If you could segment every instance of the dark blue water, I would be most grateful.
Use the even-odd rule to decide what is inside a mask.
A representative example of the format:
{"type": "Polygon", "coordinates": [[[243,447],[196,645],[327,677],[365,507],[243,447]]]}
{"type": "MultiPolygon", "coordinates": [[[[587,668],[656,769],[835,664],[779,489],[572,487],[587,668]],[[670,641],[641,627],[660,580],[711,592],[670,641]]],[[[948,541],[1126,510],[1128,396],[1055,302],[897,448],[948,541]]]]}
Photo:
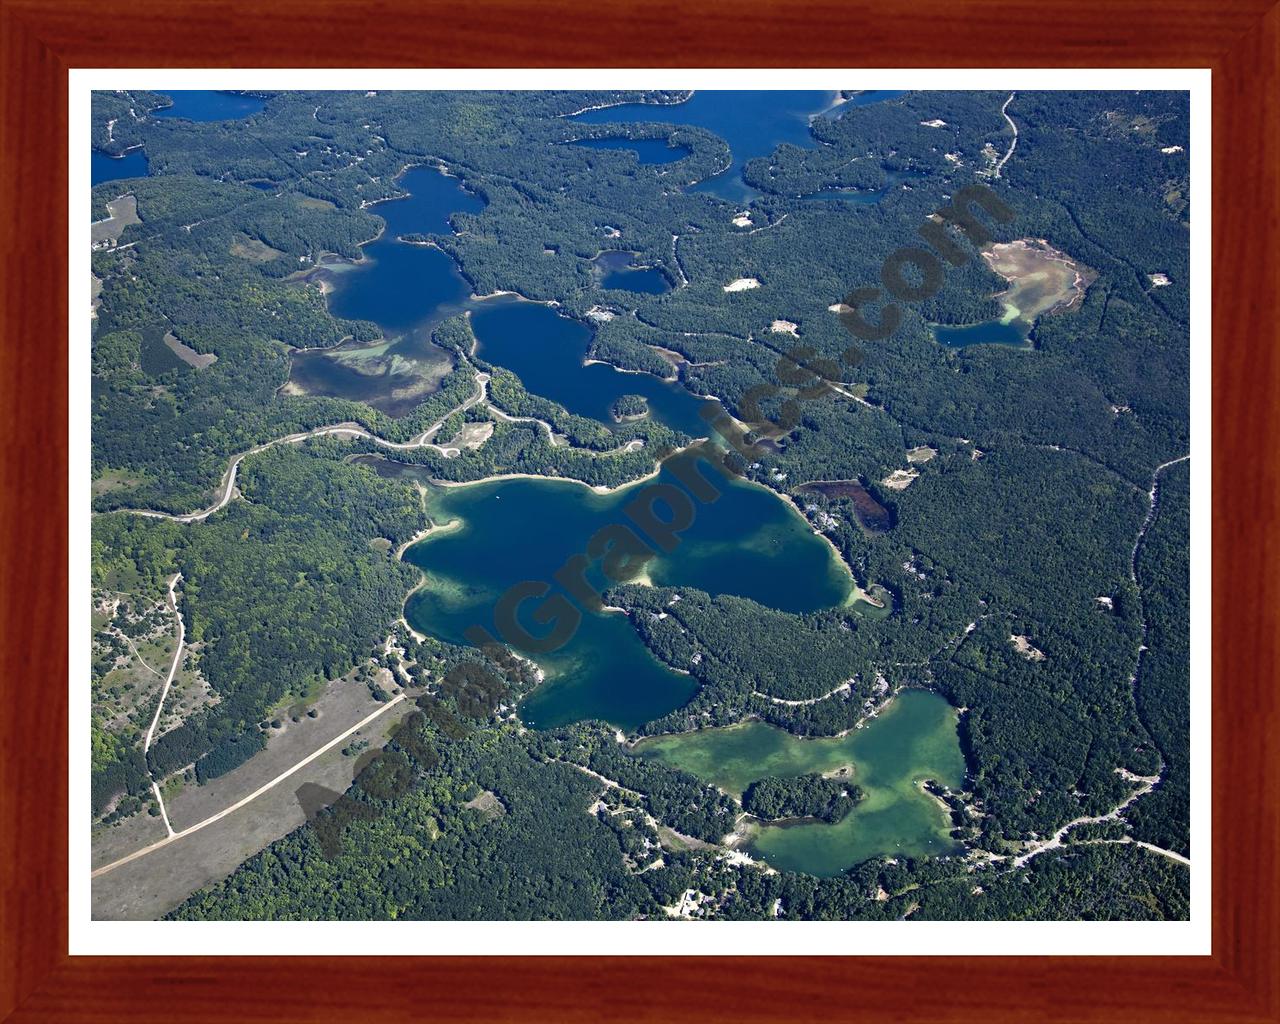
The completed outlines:
{"type": "Polygon", "coordinates": [[[866,205],[874,205],[893,192],[898,191],[903,184],[928,177],[927,173],[919,171],[892,171],[886,173],[887,181],[886,185],[879,189],[826,189],[798,197],[807,201],[832,201],[866,205]]]}
{"type": "Polygon", "coordinates": [[[998,321],[989,322],[958,327],[934,326],[935,337],[940,343],[953,348],[960,348],[980,344],[997,344],[1021,347],[1028,343],[1026,326],[1017,322],[1005,323],[998,321]]]}
{"type": "Polygon", "coordinates": [[[640,164],[659,164],[670,163],[687,156],[690,151],[682,147],[669,147],[665,139],[630,139],[618,137],[601,139],[581,140],[571,144],[586,148],[616,151],[628,150],[637,154],[640,164]]]}
{"type": "MultiPolygon", "coordinates": [[[[179,118],[194,121],[214,121],[244,118],[265,108],[265,101],[256,98],[209,90],[171,91],[165,94],[173,100],[174,105],[152,112],[152,116],[161,119],[179,118]]],[[[108,181],[147,176],[149,172],[148,162],[142,147],[128,150],[122,158],[114,158],[95,150],[91,156],[91,184],[96,185],[108,181]]],[[[274,188],[274,184],[254,182],[254,186],[264,190],[274,188]]]]}
{"type": "Polygon", "coordinates": [[[332,277],[335,289],[328,299],[331,311],[343,318],[373,320],[389,338],[453,310],[469,295],[470,289],[451,258],[436,248],[397,241],[400,234],[450,234],[449,216],[456,212],[479,213],[485,206],[484,200],[462,188],[456,178],[449,177],[428,166],[409,169],[396,183],[411,196],[375,204],[372,210],[386,221],[387,226],[380,238],[363,248],[365,261],[332,277]]]}
{"type": "Polygon", "coordinates": [[[601,273],[600,283],[603,288],[619,289],[648,294],[661,294],[671,289],[671,283],[662,271],[651,267],[636,267],[632,265],[634,253],[623,251],[615,251],[600,254],[593,262],[601,273]]]}
{"type": "MultiPolygon", "coordinates": [[[[627,524],[625,507],[643,491],[639,485],[602,495],[566,481],[516,479],[429,492],[429,513],[438,524],[461,520],[460,526],[410,547],[404,558],[425,571],[431,584],[415,592],[406,604],[406,616],[414,628],[455,643],[466,643],[465,631],[479,624],[501,636],[494,607],[512,585],[521,581],[554,581],[556,572],[605,526],[627,524]]],[[[809,612],[842,604],[849,593],[849,582],[831,550],[796,513],[764,487],[721,477],[713,471],[720,497],[699,507],[675,550],[651,560],[645,569],[658,586],[693,586],[712,594],[735,594],[788,611],[809,612]]],[[[697,688],[696,681],[661,664],[649,653],[626,616],[583,609],[569,642],[553,653],[542,653],[509,635],[514,647],[534,655],[549,679],[521,703],[520,716],[526,725],[547,729],[594,717],[630,728],[682,706],[697,688]]],[[[523,602],[518,619],[532,637],[546,636],[547,627],[532,620],[542,601],[523,602]]],[[[668,465],[659,476],[660,483],[683,492],[678,474],[668,465]]],[[[602,587],[604,581],[597,561],[586,573],[593,586],[602,587]]],[[[564,624],[578,617],[566,612],[564,624]]]]}
{"type": "Polygon", "coordinates": [[[141,147],[129,150],[122,158],[114,158],[96,150],[91,153],[91,184],[96,185],[108,181],[147,176],[149,172],[148,161],[141,147]]]}
{"type": "Polygon", "coordinates": [[[723,138],[730,147],[734,162],[726,171],[695,186],[692,191],[708,191],[733,202],[745,202],[758,195],[741,180],[743,163],[754,157],[770,155],[779,144],[786,143],[808,148],[815,144],[809,130],[809,118],[828,108],[833,94],[829,91],[745,90],[729,91],[709,90],[695,92],[689,100],[673,105],[627,104],[589,111],[574,118],[590,124],[627,123],[660,123],[702,126],[723,138]]]}
{"type": "Polygon", "coordinates": [[[329,309],[339,317],[374,321],[393,344],[345,345],[336,350],[297,352],[293,354],[290,380],[309,394],[361,400],[395,417],[410,411],[424,396],[422,378],[442,373],[448,358],[430,340],[431,328],[442,319],[466,307],[471,289],[451,258],[437,248],[397,241],[400,234],[450,233],[449,216],[456,212],[478,212],[486,205],[480,197],[461,188],[458,181],[428,166],[408,170],[397,183],[412,195],[378,204],[373,208],[388,224],[379,239],[363,247],[364,262],[322,269],[319,274],[335,288],[329,296],[329,309]]]}
{"type": "Polygon", "coordinates": [[[809,201],[829,201],[849,203],[864,205],[873,205],[879,202],[887,193],[887,188],[876,190],[852,190],[828,189],[818,192],[807,194],[799,198],[809,201]]]}
{"type": "Polygon", "coordinates": [[[174,105],[152,112],[152,116],[161,119],[183,119],[200,122],[240,119],[259,112],[265,108],[265,101],[257,98],[213,90],[183,90],[164,93],[173,100],[174,105]]]}
{"type": "Polygon", "coordinates": [[[478,355],[517,374],[528,391],[556,401],[570,411],[613,426],[611,406],[622,394],[644,395],[653,419],[693,437],[708,436],[709,430],[697,411],[706,403],[675,381],[665,381],[648,374],[623,372],[605,363],[582,364],[591,343],[592,330],[580,322],[560,315],[552,307],[504,296],[477,305],[472,314],[472,328],[479,342],[478,355]]]}

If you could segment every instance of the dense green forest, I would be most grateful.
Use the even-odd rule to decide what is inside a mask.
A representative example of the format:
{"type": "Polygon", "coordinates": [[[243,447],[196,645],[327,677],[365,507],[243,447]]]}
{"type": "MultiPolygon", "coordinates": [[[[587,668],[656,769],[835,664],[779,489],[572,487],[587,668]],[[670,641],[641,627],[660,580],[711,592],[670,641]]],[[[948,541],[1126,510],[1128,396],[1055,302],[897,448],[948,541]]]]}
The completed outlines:
{"type": "MultiPolygon", "coordinates": [[[[795,503],[832,542],[871,601],[799,616],[688,588],[618,586],[608,593],[655,657],[699,684],[690,702],[623,738],[762,719],[803,737],[843,734],[906,685],[935,688],[959,708],[968,779],[949,799],[965,857],[868,861],[831,880],[725,861],[717,846],[740,817],[841,819],[859,796],[856,786],[815,776],[759,779],[739,802],[681,771],[632,755],[603,722],[527,732],[495,707],[438,689],[450,666],[489,664],[521,694],[533,683],[479,651],[401,636],[411,677],[468,723],[456,729],[425,713],[388,748],[408,783],[392,794],[362,775],[347,796],[376,812],[341,819],[336,857],[304,826],[176,910],[180,918],[663,918],[689,888],[708,896],[703,915],[726,918],[1176,918],[1188,915],[1188,869],[1128,839],[1189,856],[1188,464],[1164,469],[1150,523],[1148,493],[1155,467],[1189,452],[1189,110],[1184,93],[915,92],[812,121],[813,146],[786,145],[746,162],[742,179],[756,191],[741,207],[692,186],[722,171],[730,151],[711,130],[662,121],[681,93],[262,93],[266,109],[244,120],[198,122],[149,116],[169,101],[162,93],[95,93],[92,145],[105,154],[143,145],[151,174],[94,188],[93,220],[119,195],[136,197],[138,221],[92,255],[102,291],[95,313],[92,361],[95,587],[153,593],[182,573],[181,613],[215,700],[157,739],[145,757],[134,734],[95,729],[94,815],[141,808],[151,784],[191,765],[199,783],[228,772],[264,746],[266,710],[376,661],[418,576],[392,553],[429,524],[416,485],[524,472],[611,487],[649,475],[658,459],[688,442],[635,393],[615,400],[605,423],[570,411],[478,354],[466,311],[443,310],[429,336],[453,363],[438,387],[400,417],[351,399],[305,395],[289,385],[295,352],[387,340],[376,323],[333,316],[314,270],[360,260],[406,167],[438,164],[487,203],[480,212],[453,214],[448,231],[403,236],[447,252],[474,293],[519,292],[593,328],[589,356],[714,397],[761,442],[735,467],[795,503]],[[932,328],[998,318],[1006,285],[961,233],[939,289],[919,301],[897,300],[898,327],[883,338],[854,337],[838,307],[855,288],[881,286],[881,267],[970,183],[983,182],[1014,216],[980,220],[993,240],[1041,239],[1096,274],[1077,304],[1029,324],[1027,345],[940,345],[932,328]],[[136,516],[129,509],[186,514],[215,502],[231,458],[281,436],[350,423],[401,449],[349,434],[278,445],[245,457],[226,507],[195,523],[136,516]],[[659,294],[601,288],[593,259],[622,246],[675,285],[659,294]],[[1071,831],[1065,844],[1014,868],[1011,858],[1075,818],[1104,815],[1152,775],[1160,782],[1113,823],[1071,831]],[[569,114],[625,101],[654,104],[651,122],[587,125],[569,114]],[[570,145],[600,138],[667,140],[675,159],[648,165],[631,152],[570,145]],[[817,191],[881,189],[879,203],[812,199],[817,191]],[[1019,127],[1016,153],[997,168],[1010,142],[1003,106],[1019,127]],[[444,449],[480,422],[483,443],[444,449]]],[[[884,293],[864,308],[869,321],[888,314],[884,293]]]]}
{"type": "Polygon", "coordinates": [[[830,823],[841,820],[863,796],[859,787],[834,778],[826,778],[819,774],[810,774],[792,778],[766,777],[753,783],[743,794],[742,805],[744,810],[762,819],[771,820],[809,817],[830,823]]]}
{"type": "Polygon", "coordinates": [[[1146,645],[1136,692],[1138,712],[1161,754],[1165,768],[1159,788],[1138,802],[1127,815],[1135,837],[1190,856],[1189,786],[1190,782],[1190,689],[1188,675],[1190,661],[1189,556],[1186,540],[1189,533],[1190,469],[1186,462],[1171,466],[1160,475],[1157,512],[1137,554],[1137,567],[1147,622],[1146,645]]]}
{"type": "Polygon", "coordinates": [[[626,419],[643,417],[648,413],[648,407],[646,399],[639,395],[629,394],[619,397],[613,404],[610,411],[614,418],[620,422],[626,419]]]}
{"type": "MultiPolygon", "coordinates": [[[[205,645],[202,670],[220,701],[160,736],[148,753],[148,766],[160,779],[192,763],[201,779],[225,773],[262,747],[257,724],[266,710],[287,694],[302,695],[321,680],[337,678],[370,654],[399,614],[405,591],[417,581],[415,572],[370,547],[369,541],[380,536],[397,544],[410,538],[425,522],[416,494],[404,484],[382,479],[366,468],[341,462],[338,442],[317,441],[307,448],[274,448],[248,459],[241,472],[243,498],[206,523],[188,524],[116,514],[96,518],[93,543],[95,584],[154,583],[178,570],[183,576],[183,609],[188,641],[205,645]]],[[[124,784],[134,794],[150,785],[132,748],[95,772],[95,806],[104,806],[124,784]]]]}
{"type": "Polygon", "coordinates": [[[339,825],[339,849],[326,853],[321,840],[328,828],[303,827],[248,861],[229,878],[195,895],[169,916],[173,919],[575,919],[664,918],[687,888],[707,897],[706,916],[727,919],[778,918],[796,920],[992,919],[1154,919],[1186,917],[1189,896],[1185,869],[1130,843],[1081,845],[1047,852],[1021,868],[970,867],[954,859],[869,861],[838,877],[821,879],[795,872],[764,872],[702,853],[695,840],[714,831],[717,817],[732,817],[722,798],[676,771],[665,782],[654,763],[617,754],[600,760],[592,750],[614,745],[606,734],[583,726],[558,734],[483,728],[450,735],[428,722],[421,738],[397,743],[388,759],[417,768],[411,790],[388,801],[371,768],[347,795],[359,804],[339,825]],[[640,767],[616,788],[602,789],[597,779],[573,766],[585,759],[592,770],[625,772],[623,760],[640,767]],[[659,828],[680,806],[701,808],[696,815],[659,828]],[[485,792],[497,798],[484,810],[468,805],[485,792]]]}

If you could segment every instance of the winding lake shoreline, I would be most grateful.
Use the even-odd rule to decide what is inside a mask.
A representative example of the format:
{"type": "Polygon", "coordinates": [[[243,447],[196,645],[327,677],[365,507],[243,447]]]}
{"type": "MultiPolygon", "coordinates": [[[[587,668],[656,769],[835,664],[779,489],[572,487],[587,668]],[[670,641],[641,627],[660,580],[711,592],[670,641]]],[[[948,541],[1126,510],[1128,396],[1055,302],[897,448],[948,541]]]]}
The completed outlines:
{"type": "Polygon", "coordinates": [[[959,712],[935,691],[913,688],[902,690],[865,727],[840,737],[800,737],[755,719],[725,727],[647,737],[627,748],[635,756],[653,758],[691,773],[737,799],[756,779],[831,772],[852,764],[851,779],[865,796],[840,822],[752,822],[725,839],[735,846],[742,846],[774,867],[830,877],[875,856],[939,856],[958,850],[960,845],[949,837],[950,820],[940,801],[921,786],[927,779],[956,790],[963,787],[968,769],[957,735],[959,712]]]}
{"type": "MultiPolygon", "coordinates": [[[[628,522],[624,507],[651,478],[678,485],[664,464],[646,478],[603,493],[578,481],[523,475],[433,487],[428,500],[433,520],[463,519],[464,529],[409,547],[404,558],[432,576],[433,590],[418,593],[407,603],[406,616],[416,630],[452,642],[465,642],[466,628],[478,624],[490,629],[497,600],[514,584],[523,580],[553,580],[566,561],[586,549],[589,539],[604,527],[628,522]],[[518,516],[519,530],[512,530],[512,515],[518,516]]],[[[846,566],[765,486],[735,478],[725,481],[719,500],[700,508],[676,550],[653,558],[645,569],[655,586],[690,587],[712,594],[735,594],[796,614],[842,605],[852,588],[846,566]]],[[[547,683],[524,701],[520,715],[528,726],[550,727],[594,717],[630,729],[684,705],[697,687],[686,673],[678,673],[655,660],[626,617],[583,608],[570,642],[549,655],[523,650],[547,671],[547,683]]],[[[611,585],[592,562],[587,576],[601,593],[611,585]]],[[[546,625],[528,628],[534,636],[546,633],[546,625]]]]}

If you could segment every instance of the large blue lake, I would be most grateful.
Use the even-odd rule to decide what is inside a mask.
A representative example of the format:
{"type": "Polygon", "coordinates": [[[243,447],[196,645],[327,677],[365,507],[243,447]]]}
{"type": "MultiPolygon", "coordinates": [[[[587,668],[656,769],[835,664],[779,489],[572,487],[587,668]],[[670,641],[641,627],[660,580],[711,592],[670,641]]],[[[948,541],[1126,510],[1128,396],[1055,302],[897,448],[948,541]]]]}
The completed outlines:
{"type": "MultiPolygon", "coordinates": [[[[329,305],[338,315],[374,320],[390,340],[336,351],[295,353],[292,380],[309,391],[359,398],[395,414],[413,406],[412,384],[405,366],[416,363],[419,375],[430,356],[429,327],[454,310],[468,309],[482,359],[516,372],[530,391],[559,402],[571,411],[613,425],[610,406],[622,394],[644,395],[651,417],[695,437],[709,433],[698,411],[706,403],[675,382],[586,361],[592,329],[546,305],[506,295],[477,302],[450,259],[438,250],[395,241],[398,234],[448,231],[450,213],[480,210],[482,201],[433,168],[416,168],[398,182],[412,197],[379,204],[376,211],[388,221],[384,235],[364,247],[365,262],[318,272],[334,286],[329,305]]],[[[547,480],[502,480],[460,487],[428,487],[427,502],[434,522],[459,524],[412,547],[405,557],[425,570],[431,583],[409,600],[405,613],[415,629],[459,643],[471,624],[491,624],[495,600],[515,581],[547,578],[603,525],[618,520],[635,487],[604,495],[576,483],[547,480]]],[[[655,583],[694,585],[713,594],[736,594],[800,613],[843,603],[850,596],[850,577],[831,549],[796,512],[762,486],[728,480],[721,498],[702,509],[676,554],[653,560],[648,574],[655,583]]],[[[537,656],[549,679],[521,705],[525,723],[547,728],[590,717],[632,727],[682,705],[697,688],[691,679],[656,662],[622,615],[585,610],[582,623],[562,651],[537,656]]],[[[430,481],[422,469],[373,458],[379,472],[430,481]]],[[[619,266],[607,272],[644,273],[619,266]]],[[[664,471],[663,482],[679,483],[664,471]]]]}
{"type": "Polygon", "coordinates": [[[146,176],[149,172],[148,161],[141,147],[128,150],[123,157],[115,158],[96,150],[91,153],[91,184],[95,186],[104,182],[146,176]]]}
{"type": "Polygon", "coordinates": [[[653,267],[637,267],[634,263],[634,253],[623,251],[613,251],[600,254],[593,262],[599,274],[602,288],[619,289],[648,294],[658,294],[671,290],[671,283],[663,272],[653,267]]]}
{"type": "Polygon", "coordinates": [[[394,416],[408,412],[446,369],[450,360],[430,341],[431,328],[442,319],[467,307],[470,289],[451,258],[436,247],[399,241],[401,234],[451,233],[449,218],[453,213],[480,212],[485,200],[461,187],[459,181],[425,165],[409,169],[397,183],[411,195],[377,204],[374,209],[387,223],[382,235],[362,248],[364,259],[356,264],[337,262],[328,265],[315,274],[332,289],[328,308],[339,317],[376,322],[387,340],[370,345],[344,345],[334,350],[294,352],[290,381],[305,393],[362,400],[394,416]]]}
{"type": "MultiPolygon", "coordinates": [[[[564,481],[516,479],[428,490],[428,509],[436,523],[455,525],[411,547],[405,558],[425,571],[429,584],[413,595],[406,608],[407,619],[418,630],[461,644],[468,628],[479,624],[501,636],[493,610],[510,586],[526,580],[552,583],[556,571],[604,526],[629,523],[624,509],[644,484],[601,495],[582,485],[564,481]]],[[[716,501],[701,507],[676,550],[647,564],[647,575],[657,584],[694,586],[713,594],[735,594],[798,613],[843,603],[849,593],[849,579],[827,544],[813,534],[803,519],[764,487],[730,480],[716,501]]],[[[549,678],[521,704],[521,716],[527,725],[549,728],[593,717],[631,728],[683,705],[697,688],[690,676],[669,669],[651,656],[624,615],[580,608],[581,619],[569,642],[552,654],[531,651],[549,678]]],[[[548,628],[529,619],[541,602],[529,600],[520,621],[533,637],[544,635],[548,628]]],[[[659,482],[684,489],[677,477],[665,469],[659,482]]],[[[596,587],[605,584],[596,565],[588,575],[596,587]]],[[[384,462],[379,471],[393,472],[393,465],[384,462]]]]}
{"type": "Polygon", "coordinates": [[[707,436],[707,423],[697,414],[705,402],[676,382],[662,380],[650,374],[624,372],[604,362],[585,363],[593,332],[579,321],[559,315],[553,308],[509,296],[478,303],[472,314],[472,328],[478,340],[478,354],[487,361],[504,367],[519,375],[528,390],[558,402],[570,411],[611,425],[610,406],[623,394],[640,394],[647,400],[650,417],[692,437],[707,436]]]}
{"type": "MultiPolygon", "coordinates": [[[[785,143],[808,149],[816,145],[809,126],[814,117],[839,117],[853,109],[904,95],[905,91],[879,90],[858,92],[847,100],[832,91],[797,90],[698,90],[686,101],[673,105],[627,104],[591,110],[573,118],[586,124],[657,123],[700,126],[713,132],[729,143],[733,164],[723,172],[694,186],[691,191],[707,191],[735,203],[747,203],[761,194],[742,181],[742,166],[752,158],[766,156],[785,143]]],[[[833,194],[822,197],[875,203],[882,193],[833,194]]],[[[640,162],[657,162],[657,155],[667,150],[664,143],[649,141],[640,162]]],[[[593,147],[636,147],[634,140],[592,140],[593,147]]]]}
{"type": "Polygon", "coordinates": [[[383,235],[363,248],[364,262],[341,271],[328,305],[335,314],[345,318],[373,320],[390,336],[439,317],[465,299],[470,290],[451,257],[435,247],[398,241],[401,234],[451,234],[449,218],[453,213],[477,213],[485,207],[484,199],[462,188],[458,179],[442,174],[435,167],[421,166],[409,169],[396,184],[410,196],[376,204],[372,210],[387,222],[383,235]]]}
{"type": "Polygon", "coordinates": [[[960,326],[935,325],[933,329],[936,340],[949,347],[960,348],[982,344],[996,344],[1020,347],[1028,346],[1028,327],[1019,321],[1006,322],[993,320],[983,323],[960,326]]]}
{"type": "Polygon", "coordinates": [[[835,94],[830,91],[759,90],[741,91],[698,90],[685,102],[672,105],[628,104],[593,110],[575,116],[575,120],[590,124],[631,123],[659,123],[700,126],[714,132],[729,144],[734,162],[724,172],[695,186],[693,191],[707,191],[733,202],[745,202],[758,195],[740,178],[744,163],[754,157],[769,155],[782,142],[809,148],[816,144],[809,130],[809,119],[830,107],[835,94]]]}
{"type": "Polygon", "coordinates": [[[255,97],[228,92],[209,90],[179,90],[163,93],[173,100],[172,106],[153,111],[151,116],[161,119],[182,119],[201,122],[239,119],[261,111],[265,106],[265,101],[255,97]]]}
{"type": "Polygon", "coordinates": [[[576,141],[572,145],[599,150],[626,150],[636,153],[640,164],[655,164],[670,163],[682,158],[688,154],[688,150],[680,147],[670,147],[664,139],[646,139],[602,138],[576,141]]]}

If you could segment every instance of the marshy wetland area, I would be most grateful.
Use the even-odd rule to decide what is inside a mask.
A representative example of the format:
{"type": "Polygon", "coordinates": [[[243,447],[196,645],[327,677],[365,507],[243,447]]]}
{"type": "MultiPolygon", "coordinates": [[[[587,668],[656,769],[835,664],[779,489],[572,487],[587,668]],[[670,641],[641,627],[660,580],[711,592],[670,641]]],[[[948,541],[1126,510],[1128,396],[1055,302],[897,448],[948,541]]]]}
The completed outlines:
{"type": "Polygon", "coordinates": [[[1030,347],[1028,332],[1041,317],[1078,309],[1083,302],[1088,289],[1097,276],[1096,272],[1054,248],[1046,240],[1025,238],[1006,243],[994,243],[982,250],[981,257],[990,269],[1008,282],[1009,288],[993,297],[1003,308],[999,319],[983,323],[956,327],[935,326],[935,335],[940,342],[951,347],[962,347],[974,344],[994,343],[1030,347]]]}
{"type": "Polygon", "coordinates": [[[94,914],[107,919],[814,919],[1183,917],[1189,868],[1183,597],[1188,499],[1185,222],[1165,198],[1185,176],[1186,113],[1173,94],[847,91],[367,92],[95,93],[93,177],[94,914]],[[851,334],[858,296],[955,196],[987,188],[1016,215],[970,236],[956,227],[946,280],[926,302],[880,307],[881,337],[851,334]],[[1076,168],[1108,166],[1110,194],[1076,168]]]}

